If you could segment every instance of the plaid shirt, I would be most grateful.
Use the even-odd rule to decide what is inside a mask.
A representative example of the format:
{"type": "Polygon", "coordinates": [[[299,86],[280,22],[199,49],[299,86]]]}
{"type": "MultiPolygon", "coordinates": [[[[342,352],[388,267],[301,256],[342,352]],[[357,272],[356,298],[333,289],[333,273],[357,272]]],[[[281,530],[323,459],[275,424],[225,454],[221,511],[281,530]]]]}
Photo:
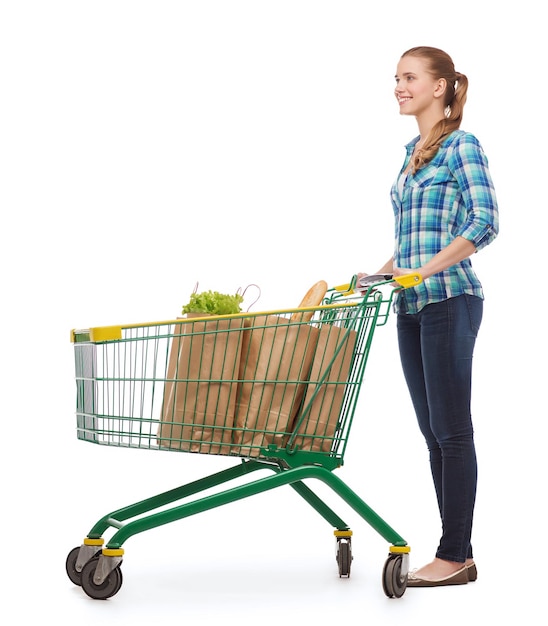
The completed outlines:
{"type": "MultiPolygon", "coordinates": [[[[391,198],[395,216],[395,240],[394,267],[418,269],[459,235],[475,244],[476,252],[491,243],[498,233],[498,208],[495,192],[489,171],[487,159],[480,144],[474,135],[457,129],[447,137],[432,160],[415,173],[408,172],[400,197],[397,179],[391,190],[391,198]]],[[[399,312],[416,313],[428,304],[464,294],[470,294],[483,298],[482,286],[468,258],[425,280],[421,285],[398,292],[395,309],[399,312]]],[[[407,166],[418,137],[406,146],[407,153],[400,175],[407,166]]]]}

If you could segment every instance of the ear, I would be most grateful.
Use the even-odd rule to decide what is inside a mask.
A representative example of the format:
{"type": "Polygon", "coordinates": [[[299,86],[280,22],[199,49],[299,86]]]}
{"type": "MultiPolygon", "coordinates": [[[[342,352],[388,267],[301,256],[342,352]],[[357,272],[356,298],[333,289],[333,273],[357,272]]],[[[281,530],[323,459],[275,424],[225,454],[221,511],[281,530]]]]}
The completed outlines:
{"type": "Polygon", "coordinates": [[[434,91],[434,97],[440,98],[440,97],[444,96],[445,93],[447,88],[447,84],[446,79],[442,78],[440,78],[437,82],[434,91]]]}

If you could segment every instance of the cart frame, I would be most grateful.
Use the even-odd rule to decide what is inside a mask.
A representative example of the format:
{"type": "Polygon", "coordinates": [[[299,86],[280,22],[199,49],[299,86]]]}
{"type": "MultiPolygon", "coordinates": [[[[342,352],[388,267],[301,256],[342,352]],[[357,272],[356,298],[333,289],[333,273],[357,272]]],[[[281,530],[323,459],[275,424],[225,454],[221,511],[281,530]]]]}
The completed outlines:
{"type": "MultiPolygon", "coordinates": [[[[331,289],[321,306],[268,312],[288,319],[287,326],[311,324],[340,326],[340,338],[328,364],[314,381],[315,387],[300,403],[291,430],[284,426],[283,439],[268,440],[266,431],[257,430],[262,437],[257,446],[234,447],[212,446],[211,439],[205,448],[199,446],[195,451],[238,457],[238,463],[231,467],[108,513],[94,524],[81,545],[71,551],[66,559],[66,570],[70,579],[94,599],[106,599],[115,595],[122,586],[121,568],[125,542],[136,534],[283,486],[290,486],[334,528],[339,576],[349,578],[352,559],[351,542],[352,532],[348,524],[303,481],[316,479],[329,487],[390,545],[382,576],[383,590],[388,597],[401,597],[406,589],[410,547],[404,539],[333,471],[343,465],[344,455],[375,328],[387,322],[394,292],[392,287],[382,289],[394,281],[391,277],[368,286],[364,293],[356,290],[356,276],[349,283],[331,289]],[[312,414],[317,397],[329,385],[344,390],[335,427],[328,437],[312,434],[303,437],[306,421],[312,414]],[[329,374],[350,332],[354,333],[353,356],[345,381],[329,381],[329,374]],[[245,477],[249,479],[245,484],[229,486],[230,482],[245,477]],[[191,497],[219,487],[216,493],[195,498],[191,497]],[[265,477],[256,478],[257,470],[272,472],[265,477]],[[108,541],[104,538],[107,531],[113,531],[108,541]]],[[[166,390],[168,383],[181,384],[181,379],[166,377],[167,357],[157,345],[173,345],[179,329],[189,322],[195,330],[198,319],[191,322],[184,320],[94,328],[71,332],[76,358],[78,438],[94,443],[113,446],[163,449],[152,439],[151,430],[159,420],[142,409],[158,403],[156,386],[160,378],[166,390]],[[97,350],[104,351],[110,367],[112,351],[122,347],[125,360],[130,353],[131,373],[119,370],[106,375],[97,364],[97,350]],[[112,393],[129,385],[140,401],[137,412],[133,400],[128,404],[119,392],[115,399],[112,393]],[[154,361],[154,375],[150,376],[146,364],[154,361]],[[98,384],[106,385],[104,394],[98,392],[98,384]],[[136,362],[146,366],[137,372],[136,362]]],[[[251,320],[265,313],[245,314],[207,318],[208,322],[220,319],[251,320]]],[[[411,275],[398,282],[404,288],[420,282],[420,275],[411,275]]],[[[188,445],[198,445],[195,440],[177,439],[180,451],[191,451],[188,445]]],[[[228,429],[232,441],[241,430],[232,426],[219,429],[224,433],[228,429]]],[[[242,377],[229,380],[234,385],[242,385],[242,377]]],[[[172,449],[175,438],[169,439],[164,449],[172,449]]],[[[219,428],[205,427],[203,431],[217,432],[219,428]]],[[[291,379],[291,389],[297,387],[291,379]]]]}

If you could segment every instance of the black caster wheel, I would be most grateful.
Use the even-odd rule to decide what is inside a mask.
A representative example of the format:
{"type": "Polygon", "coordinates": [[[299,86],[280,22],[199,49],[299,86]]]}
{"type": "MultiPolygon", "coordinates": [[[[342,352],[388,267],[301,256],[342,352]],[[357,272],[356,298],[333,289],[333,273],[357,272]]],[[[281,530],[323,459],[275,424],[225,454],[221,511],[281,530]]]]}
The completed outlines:
{"type": "Polygon", "coordinates": [[[339,573],[339,577],[349,577],[351,568],[352,558],[351,545],[350,541],[338,540],[337,543],[337,555],[336,559],[338,564],[339,573]]]}
{"type": "Polygon", "coordinates": [[[99,562],[99,558],[92,558],[83,568],[81,574],[81,584],[82,588],[87,595],[93,599],[104,600],[114,596],[121,588],[123,580],[121,570],[119,566],[109,573],[105,580],[100,584],[96,584],[93,579],[99,562]]]}
{"type": "Polygon", "coordinates": [[[77,570],[76,567],[77,562],[80,551],[80,547],[77,547],[72,550],[69,553],[66,560],[66,571],[68,576],[72,583],[78,586],[81,586],[81,571],[77,570]]]}
{"type": "Polygon", "coordinates": [[[401,555],[390,555],[385,563],[382,578],[383,589],[387,597],[392,598],[394,597],[399,598],[403,596],[407,587],[407,573],[402,574],[403,556],[401,555]]]}

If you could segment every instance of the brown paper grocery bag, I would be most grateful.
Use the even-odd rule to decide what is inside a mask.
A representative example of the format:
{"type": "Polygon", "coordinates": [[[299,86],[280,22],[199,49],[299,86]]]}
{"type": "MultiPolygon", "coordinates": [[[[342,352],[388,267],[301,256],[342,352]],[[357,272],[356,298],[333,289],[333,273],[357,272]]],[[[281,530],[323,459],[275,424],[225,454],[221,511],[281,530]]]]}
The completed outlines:
{"type": "Polygon", "coordinates": [[[292,443],[303,450],[329,452],[332,446],[344,399],[347,382],[350,374],[356,339],[356,332],[336,325],[324,324],[319,331],[317,347],[310,373],[310,382],[302,406],[303,418],[300,424],[298,417],[294,426],[299,434],[292,443]],[[340,352],[336,352],[340,345],[340,352]]]}
{"type": "MultiPolygon", "coordinates": [[[[213,454],[229,454],[232,435],[242,340],[243,318],[198,321],[176,325],[169,356],[158,440],[160,447],[213,454]]],[[[205,317],[200,314],[187,317],[205,317]]]]}
{"type": "Polygon", "coordinates": [[[241,355],[240,380],[236,409],[233,453],[243,456],[258,456],[261,448],[272,444],[281,446],[287,437],[288,431],[303,398],[318,337],[318,329],[307,323],[301,324],[283,317],[274,315],[262,315],[246,319],[246,329],[243,334],[241,355]]]}

